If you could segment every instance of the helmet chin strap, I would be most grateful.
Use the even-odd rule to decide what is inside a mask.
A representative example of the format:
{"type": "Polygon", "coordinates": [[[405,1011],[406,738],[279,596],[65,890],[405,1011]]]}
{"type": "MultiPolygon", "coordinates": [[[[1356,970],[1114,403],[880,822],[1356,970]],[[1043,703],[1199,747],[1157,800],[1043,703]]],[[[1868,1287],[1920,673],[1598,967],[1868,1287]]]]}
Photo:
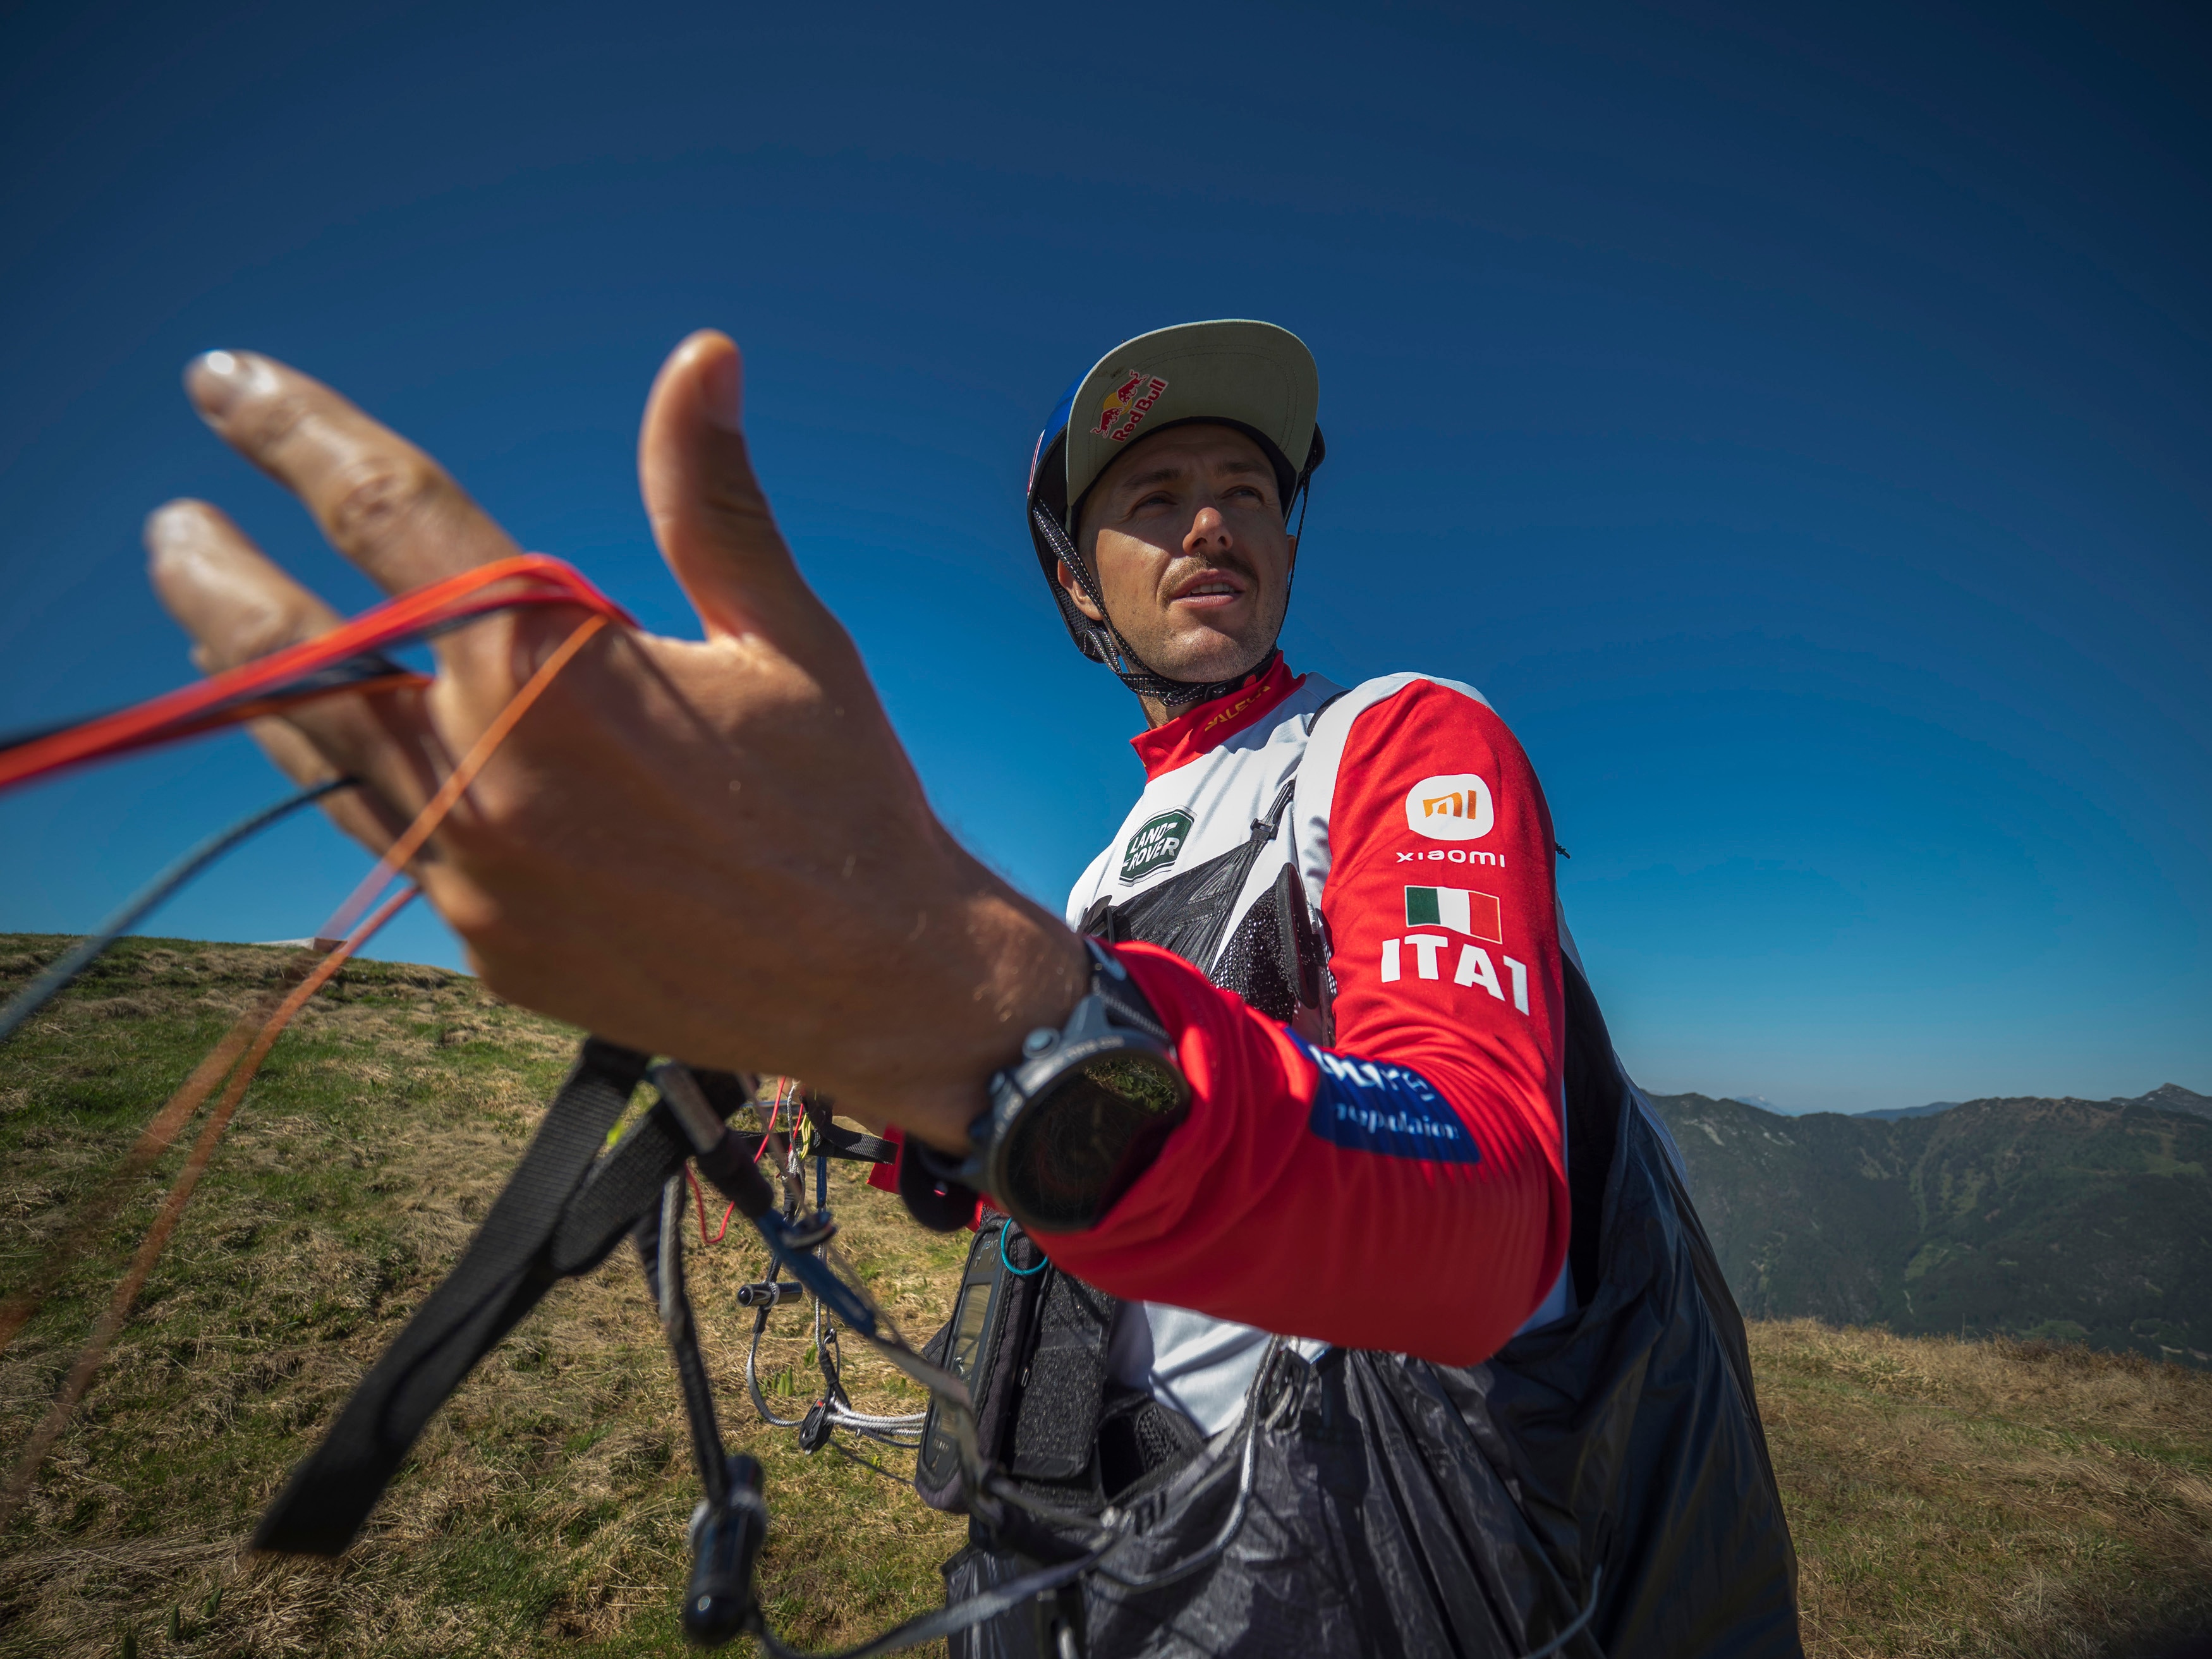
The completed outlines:
{"type": "Polygon", "coordinates": [[[1228,679],[1207,683],[1184,682],[1160,674],[1144,663],[1113,623],[1094,577],[1064,528],[1051,514],[1040,506],[1032,506],[1031,514],[1039,531],[1059,559],[1074,573],[1079,585],[1106,621],[1094,621],[1074,610],[1064,594],[1060,596],[1063,612],[1083,630],[1079,643],[1085,654],[1109,667],[1133,692],[1175,709],[1209,701],[1245,686],[1259,670],[1250,670],[1228,679]]]}

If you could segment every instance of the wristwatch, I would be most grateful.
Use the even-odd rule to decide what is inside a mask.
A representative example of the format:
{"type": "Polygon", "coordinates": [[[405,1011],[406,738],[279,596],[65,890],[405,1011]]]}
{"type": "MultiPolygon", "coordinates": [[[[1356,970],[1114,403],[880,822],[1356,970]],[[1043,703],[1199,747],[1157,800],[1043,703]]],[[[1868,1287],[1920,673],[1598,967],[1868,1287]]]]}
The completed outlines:
{"type": "Polygon", "coordinates": [[[958,1161],[910,1138],[905,1144],[899,1185],[909,1209],[924,1224],[944,1231],[967,1222],[979,1192],[1031,1234],[1067,1232],[1093,1226],[1156,1156],[1160,1144],[1188,1112],[1189,1087],[1176,1062],[1166,1029],[1122,964],[1097,939],[1085,940],[1091,958],[1089,988],[1061,1028],[1041,1027],[1027,1034],[1019,1061],[989,1079],[989,1109],[970,1125],[970,1153],[958,1161]]]}

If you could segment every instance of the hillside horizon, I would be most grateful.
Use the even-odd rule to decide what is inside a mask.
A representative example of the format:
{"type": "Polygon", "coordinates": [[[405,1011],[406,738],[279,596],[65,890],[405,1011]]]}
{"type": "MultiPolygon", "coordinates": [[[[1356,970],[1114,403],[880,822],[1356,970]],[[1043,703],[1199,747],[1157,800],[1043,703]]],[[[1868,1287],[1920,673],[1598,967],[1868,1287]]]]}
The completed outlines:
{"type": "Polygon", "coordinates": [[[1893,1121],[1902,1118],[1934,1115],[1961,1105],[1995,1100],[2018,1099],[2076,1100],[2094,1104],[2134,1103],[2212,1117],[2212,1097],[2169,1079],[2139,1095],[2084,1096],[2063,1095],[1984,1094],[1904,1106],[1885,1107],[1844,1112],[1828,1108],[1796,1109],[1759,1095],[1740,1093],[1706,1094],[1701,1091],[1679,1091],[1673,1093],[1728,1101],[1791,1119],[1825,1115],[1893,1121]]]}
{"type": "Polygon", "coordinates": [[[1788,1117],[1729,1099],[1689,1094],[1651,1097],[1682,1152],[1690,1188],[1732,1290],[1749,1316],[1882,1325],[1904,1334],[2006,1334],[2020,1339],[2077,1342],[2200,1366],[2212,1365],[2212,1243],[2203,1223],[2212,1208],[2212,1115],[2171,1108],[2174,1097],[2156,1090],[2148,1097],[2106,1101],[2023,1097],[1966,1102],[1935,1115],[1885,1119],[1826,1113],[1788,1117]]]}
{"type": "MultiPolygon", "coordinates": [[[[1727,1101],[1791,1120],[1826,1115],[1862,1120],[1886,1120],[1934,1115],[1960,1105],[1996,1100],[2045,1100],[2097,1104],[2135,1103],[2212,1117],[2212,1094],[2201,1093],[2170,1079],[2137,1096],[2087,1097],[2084,1096],[1976,1095],[1957,1101],[1936,1101],[1908,1106],[1874,1108],[1855,1112],[1838,1112],[1827,1108],[1798,1109],[1761,1096],[1736,1093],[1708,1094],[1697,1090],[1674,1091],[1668,1097],[1692,1097],[1727,1101]]],[[[245,940],[179,939],[149,933],[125,935],[143,943],[170,943],[206,946],[298,947],[312,942],[305,938],[245,940]]],[[[465,969],[366,953],[358,958],[400,969],[420,968],[465,979],[474,978],[465,969]]],[[[78,934],[4,932],[0,934],[33,945],[47,941],[73,941],[78,934]]]]}
{"type": "MultiPolygon", "coordinates": [[[[259,1507],[453,1258],[506,1178],[573,1053],[576,1034],[440,969],[351,962],[300,1015],[256,1080],[174,1240],[21,1515],[0,1536],[0,1659],[191,1654],[208,1659],[381,1659],[492,1652],[616,1659],[686,1653],[674,1617],[684,1580],[683,1528],[697,1494],[654,1310],[623,1264],[562,1287],[492,1353],[430,1425],[362,1543],[334,1564],[240,1556],[259,1507]]],[[[2123,1659],[2161,1653],[2212,1614],[2201,1565],[2212,1529],[2212,1373],[2078,1346],[1753,1319],[1747,1334],[1759,1407],[1798,1554],[1807,1659],[2123,1659]]],[[[0,1268],[20,1275],[63,1233],[161,1097],[244,1009],[297,969],[297,951],[130,939],[17,1034],[0,1111],[0,1268]]],[[[763,1459],[773,1516],[759,1578],[777,1627],[806,1647],[842,1645],[941,1600],[938,1563],[965,1542],[966,1527],[844,1458],[805,1455],[791,1433],[761,1423],[739,1381],[750,1316],[733,1297],[768,1262],[742,1228],[690,1257],[692,1283],[734,1446],[763,1459]]],[[[22,1435],[42,1412],[137,1242],[147,1212],[134,1206],[80,1255],[0,1364],[0,1434],[22,1435]]],[[[838,1165],[836,1207],[853,1261],[907,1330],[925,1333],[945,1316],[962,1273],[966,1241],[920,1231],[853,1166],[838,1165]]],[[[769,1399],[795,1419],[811,1389],[810,1321],[797,1309],[776,1316],[760,1351],[769,1399]]],[[[919,1391],[857,1354],[847,1375],[863,1410],[911,1410],[919,1391]]],[[[64,942],[0,935],[0,994],[40,969],[64,942]]],[[[1899,1127],[1826,1116],[1816,1132],[1923,1139],[1956,1133],[1942,1118],[1899,1127]]],[[[1692,1152],[1720,1103],[1678,1097],[1692,1152]]],[[[2212,1136],[2212,1123],[2130,1109],[2134,1117],[2212,1136]]],[[[152,1173],[149,1199],[185,1157],[180,1146],[152,1173]]],[[[1768,1115],[1759,1128],[1803,1140],[1799,1124],[1768,1115]]]]}

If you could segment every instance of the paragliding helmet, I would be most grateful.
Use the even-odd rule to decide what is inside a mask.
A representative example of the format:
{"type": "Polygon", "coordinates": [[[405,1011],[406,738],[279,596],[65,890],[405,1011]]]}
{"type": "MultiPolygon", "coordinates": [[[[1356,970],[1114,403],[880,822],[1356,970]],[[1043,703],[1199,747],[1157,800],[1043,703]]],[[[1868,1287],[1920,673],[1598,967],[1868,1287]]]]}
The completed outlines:
{"type": "Polygon", "coordinates": [[[1085,495],[1118,456],[1137,441],[1174,426],[1203,422],[1229,426],[1254,440],[1275,471],[1285,521],[1304,497],[1325,450],[1316,422],[1319,378],[1311,352],[1296,335],[1267,322],[1224,319],[1181,325],[1140,336],[1115,347],[1070,386],[1040,432],[1031,463],[1026,506],[1031,537],[1044,577],[1072,639],[1085,655],[1111,668],[1133,690],[1178,707],[1219,696],[1240,683],[1199,684],[1170,679],[1142,663],[1109,620],[1096,623],[1076,607],[1057,579],[1057,567],[1064,562],[1103,615],[1100,582],[1075,538],[1085,495]]]}

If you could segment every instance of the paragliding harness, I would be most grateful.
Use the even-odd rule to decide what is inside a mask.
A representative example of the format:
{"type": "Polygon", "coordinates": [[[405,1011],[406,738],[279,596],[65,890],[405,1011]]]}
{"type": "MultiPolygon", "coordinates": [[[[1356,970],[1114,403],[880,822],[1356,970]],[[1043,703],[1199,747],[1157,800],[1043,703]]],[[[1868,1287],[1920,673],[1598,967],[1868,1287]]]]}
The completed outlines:
{"type": "MultiPolygon", "coordinates": [[[[1742,1323],[1683,1186],[1674,1153],[1616,1057],[1594,995],[1573,959],[1566,959],[1566,1101],[1576,1314],[1516,1337],[1484,1364],[1454,1368],[1401,1355],[1329,1349],[1310,1363],[1278,1338],[1267,1346],[1237,1420],[1211,1439],[1175,1408],[1113,1380],[1105,1362],[1115,1299],[1055,1268],[1012,1223],[988,1222],[972,1245],[951,1321],[932,1347],[969,1387],[974,1405],[960,1425],[1024,1495],[1127,1533],[1103,1566],[951,1635],[954,1659],[1056,1659],[1063,1654],[1499,1654],[1798,1656],[1794,1557],[1756,1412],[1742,1323]]],[[[1244,844],[1122,903],[1101,899],[1080,929],[1108,941],[1139,939],[1177,952],[1270,1018],[1329,1036],[1325,945],[1295,870],[1287,865],[1231,930],[1228,923],[1291,797],[1287,785],[1244,844]]],[[[944,1566],[950,1606],[1019,1583],[1078,1547],[1066,1538],[1024,1539],[969,1504],[961,1458],[939,1401],[925,1427],[915,1483],[926,1503],[971,1513],[971,1543],[944,1566]]]]}
{"type": "MultiPolygon", "coordinates": [[[[732,1128],[726,1121],[752,1098],[750,1079],[669,1063],[649,1067],[646,1055],[589,1038],[515,1171],[458,1263],[364,1378],[325,1437],[265,1512],[252,1540],[255,1549],[332,1556],[350,1545],[431,1413],[556,1281],[592,1271],[628,1236],[639,1258],[672,1351],[704,1496],[690,1523],[692,1565],[681,1615],[687,1639],[717,1647],[750,1630],[771,1655],[793,1653],[764,1626],[751,1579],[769,1517],[757,1461],[726,1451],[682,1267],[687,1161],[744,1214],[766,1241],[775,1263],[848,1329],[936,1397],[981,1513],[1003,1502],[999,1482],[977,1455],[965,1384],[908,1345],[836,1254],[836,1223],[818,1208],[787,1216],[755,1162],[762,1136],[732,1128]],[[606,1146],[638,1084],[650,1076],[659,1099],[606,1146]]],[[[936,1639],[1072,1579],[1112,1547],[1108,1539],[1075,1559],[1006,1584],[969,1604],[921,1615],[847,1653],[853,1659],[936,1639]]],[[[757,1321],[788,1294],[775,1278],[740,1294],[757,1305],[757,1321]]]]}
{"type": "MultiPolygon", "coordinates": [[[[670,1345],[703,1494],[689,1528],[692,1565],[681,1610],[682,1630],[693,1644],[715,1648],[750,1632],[777,1659],[806,1659],[766,1627],[752,1579],[769,1518],[760,1463],[725,1446],[683,1269],[686,1159],[758,1228],[778,1264],[866,1343],[933,1394],[923,1469],[948,1475],[976,1534],[1018,1569],[975,1583],[957,1599],[844,1651],[836,1659],[865,1659],[1055,1606],[1073,1609],[1067,1587],[1095,1577],[1132,1595],[1164,1591],[1216,1561],[1244,1530],[1259,1463],[1260,1435],[1243,1433],[1236,1495],[1211,1540],[1149,1570],[1127,1571],[1109,1559],[1139,1539],[1133,1511],[1061,1507],[1051,1466],[1030,1464],[1041,1479],[1011,1478],[985,1453],[957,1343],[915,1352],[830,1248],[836,1226],[818,1211],[789,1220],[753,1160],[761,1139],[723,1121],[752,1095],[747,1079],[667,1064],[589,1038],[515,1173],[457,1265],[361,1383],[326,1437],[265,1512],[251,1541],[258,1550],[335,1556],[349,1546],[429,1417],[474,1365],[561,1279],[589,1273],[629,1237],[670,1345]],[[650,1075],[660,1099],[596,1158],[639,1082],[650,1075]]],[[[1076,1322],[1102,1334],[1111,1302],[1057,1273],[1036,1328],[1050,1342],[1056,1304],[1090,1306],[1076,1322]]],[[[996,1249],[1009,1276],[1041,1276],[1033,1243],[994,1217],[977,1239],[996,1249]]],[[[1047,1656],[1091,1652],[1065,1619],[1047,1656]]],[[[1024,1398],[1034,1407],[1051,1389],[1051,1369],[1034,1365],[1024,1398]]],[[[768,1307],[788,1298],[773,1280],[740,1292],[768,1307]]],[[[993,1297],[1001,1329],[1013,1301],[993,1297]]],[[[1090,1455],[1066,1443],[1079,1474],[1090,1455]]]]}
{"type": "MultiPolygon", "coordinates": [[[[835,1222],[787,1172],[783,1203],[754,1161],[762,1139],[726,1122],[752,1096],[747,1079],[665,1064],[590,1039],[524,1158],[463,1257],[375,1366],[259,1524],[255,1547],[331,1555],[350,1543],[431,1413],[555,1281],[592,1270],[628,1235],[659,1311],[685,1404],[702,1487],[681,1625],[693,1643],[713,1647],[750,1631],[772,1656],[794,1654],[766,1627],[751,1583],[769,1515],[759,1464],[724,1446],[684,1279],[682,1227],[687,1160],[758,1229],[776,1265],[768,1282],[745,1287],[759,1327],[793,1285],[931,1395],[915,1476],[925,1501],[969,1515],[970,1544],[945,1565],[947,1603],[846,1651],[854,1659],[945,1638],[959,1659],[1064,1659],[1085,1654],[1464,1653],[1797,1656],[1794,1558],[1757,1416],[1741,1322],[1662,1137],[1620,1065],[1587,982],[1567,962],[1566,1090],[1576,1314],[1517,1337],[1483,1364],[1455,1368],[1399,1354],[1330,1349],[1311,1361],[1272,1339],[1233,1424],[1209,1438],[1173,1408],[1114,1383],[1104,1363],[1114,1300],[1053,1267],[1021,1229],[993,1214],[978,1229],[949,1323],[924,1350],[911,1346],[838,1257],[835,1222]],[[636,1085],[650,1075],[660,1098],[605,1148],[636,1085]]],[[[1225,921],[1287,802],[1279,802],[1245,845],[1124,906],[1104,906],[1085,922],[1106,939],[1144,936],[1182,951],[1269,1012],[1326,1021],[1319,937],[1290,870],[1231,934],[1225,921]]],[[[935,1182],[939,1224],[966,1196],[935,1182]]],[[[903,1158],[902,1187],[927,1165],[903,1158]]]]}

